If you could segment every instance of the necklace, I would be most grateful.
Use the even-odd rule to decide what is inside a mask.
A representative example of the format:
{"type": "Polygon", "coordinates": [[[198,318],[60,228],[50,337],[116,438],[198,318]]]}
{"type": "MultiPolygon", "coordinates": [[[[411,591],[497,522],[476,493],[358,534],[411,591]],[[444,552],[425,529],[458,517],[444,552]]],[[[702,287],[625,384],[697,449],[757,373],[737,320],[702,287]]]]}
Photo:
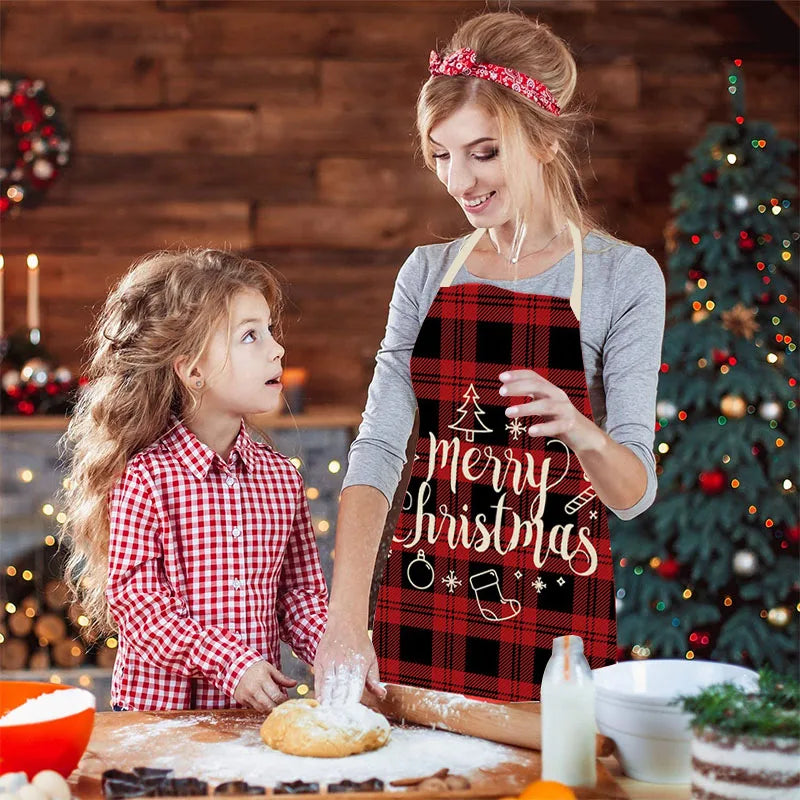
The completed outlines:
{"type": "MultiPolygon", "coordinates": [[[[510,264],[515,264],[524,259],[542,252],[568,227],[566,222],[553,236],[550,240],[547,241],[545,245],[538,249],[530,252],[521,257],[517,256],[513,256],[509,258],[510,264]]],[[[497,250],[498,255],[501,255],[499,248],[497,250]]]]}

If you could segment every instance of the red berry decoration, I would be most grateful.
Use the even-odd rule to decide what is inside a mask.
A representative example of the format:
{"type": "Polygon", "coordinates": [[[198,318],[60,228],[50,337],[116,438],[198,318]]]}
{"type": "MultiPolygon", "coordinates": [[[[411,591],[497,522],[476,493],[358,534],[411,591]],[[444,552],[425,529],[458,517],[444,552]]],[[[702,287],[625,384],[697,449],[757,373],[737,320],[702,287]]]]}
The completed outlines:
{"type": "Polygon", "coordinates": [[[661,564],[656,568],[656,572],[663,578],[666,580],[674,580],[678,575],[680,571],[680,564],[672,557],[661,562],[661,564]]]}
{"type": "Polygon", "coordinates": [[[699,478],[699,484],[702,491],[708,495],[715,495],[719,494],[725,489],[726,483],[726,476],[724,472],[718,468],[709,472],[700,473],[699,478]]]}
{"type": "Polygon", "coordinates": [[[800,526],[796,525],[787,529],[785,534],[785,538],[789,541],[796,544],[800,538],[800,526]]]}

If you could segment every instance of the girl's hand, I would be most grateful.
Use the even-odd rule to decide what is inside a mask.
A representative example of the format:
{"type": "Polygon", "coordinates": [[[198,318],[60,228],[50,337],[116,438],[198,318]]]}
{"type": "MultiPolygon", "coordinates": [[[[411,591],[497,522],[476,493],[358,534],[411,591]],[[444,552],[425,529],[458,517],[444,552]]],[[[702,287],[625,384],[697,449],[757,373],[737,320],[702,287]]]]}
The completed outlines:
{"type": "Polygon", "coordinates": [[[316,698],[322,703],[332,705],[346,705],[360,703],[365,687],[378,698],[383,698],[386,692],[379,679],[377,660],[374,649],[365,629],[344,620],[337,623],[335,618],[329,616],[328,627],[319,644],[314,666],[316,698]]]}
{"type": "Polygon", "coordinates": [[[502,383],[499,393],[504,396],[513,397],[531,397],[530,402],[510,406],[506,411],[506,415],[511,419],[529,416],[539,417],[528,428],[528,433],[533,436],[557,437],[577,453],[601,447],[603,432],[575,407],[565,392],[533,370],[516,370],[502,373],[499,377],[502,383]]]}
{"type": "Polygon", "coordinates": [[[271,710],[288,699],[286,688],[294,686],[298,682],[285,675],[273,665],[266,661],[259,661],[247,669],[242,676],[234,692],[234,700],[241,704],[249,706],[263,712],[271,710]]]}

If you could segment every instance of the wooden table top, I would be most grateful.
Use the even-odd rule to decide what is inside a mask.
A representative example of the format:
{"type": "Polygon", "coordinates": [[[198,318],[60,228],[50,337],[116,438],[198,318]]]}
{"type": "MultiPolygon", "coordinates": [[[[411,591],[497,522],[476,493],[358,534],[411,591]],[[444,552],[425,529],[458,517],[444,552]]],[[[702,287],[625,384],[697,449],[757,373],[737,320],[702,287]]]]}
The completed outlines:
{"type": "MultiPolygon", "coordinates": [[[[102,796],[99,778],[104,770],[114,768],[129,771],[135,766],[154,766],[153,755],[170,754],[178,758],[180,777],[193,775],[193,766],[199,770],[198,754],[203,747],[237,738],[241,732],[257,730],[263,720],[263,713],[247,710],[227,711],[155,712],[105,712],[97,714],[91,740],[79,767],[70,779],[75,795],[84,800],[99,800],[102,796]],[[184,758],[180,748],[193,741],[184,758]],[[174,728],[175,721],[181,721],[180,734],[174,728]]],[[[513,763],[500,764],[497,768],[482,768],[469,776],[473,779],[473,790],[457,792],[422,793],[414,790],[338,795],[370,800],[405,797],[416,800],[479,800],[513,794],[540,776],[540,755],[535,751],[508,747],[513,763]]],[[[623,776],[615,758],[600,759],[598,766],[598,788],[576,790],[579,800],[689,800],[689,785],[660,785],[643,783],[623,776]]],[[[303,795],[311,799],[329,795],[303,795]]],[[[210,780],[212,786],[220,781],[210,780]]],[[[254,750],[255,761],[259,754],[254,750]]]]}

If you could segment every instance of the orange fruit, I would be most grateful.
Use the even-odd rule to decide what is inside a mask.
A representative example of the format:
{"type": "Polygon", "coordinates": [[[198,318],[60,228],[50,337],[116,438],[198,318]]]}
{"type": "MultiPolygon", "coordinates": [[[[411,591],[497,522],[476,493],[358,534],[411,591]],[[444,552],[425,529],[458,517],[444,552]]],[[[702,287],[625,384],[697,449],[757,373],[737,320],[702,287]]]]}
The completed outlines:
{"type": "Polygon", "coordinates": [[[556,781],[538,780],[528,785],[519,796],[519,800],[576,800],[576,796],[572,789],[565,785],[556,781]]]}

